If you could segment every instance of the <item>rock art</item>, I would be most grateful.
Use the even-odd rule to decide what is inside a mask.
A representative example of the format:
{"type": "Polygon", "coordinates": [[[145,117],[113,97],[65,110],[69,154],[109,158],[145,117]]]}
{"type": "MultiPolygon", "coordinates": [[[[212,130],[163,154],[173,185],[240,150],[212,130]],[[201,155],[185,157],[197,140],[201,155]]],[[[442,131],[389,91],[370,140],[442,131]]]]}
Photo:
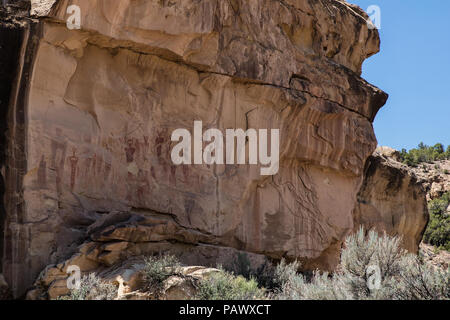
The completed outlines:
{"type": "MultiPolygon", "coordinates": [[[[191,255],[192,264],[199,265],[202,255],[215,263],[232,249],[271,259],[299,259],[304,269],[332,270],[337,265],[342,242],[366,217],[355,218],[355,207],[362,184],[367,160],[377,145],[372,123],[388,95],[360,77],[363,60],[380,51],[378,30],[368,27],[366,14],[358,7],[341,0],[176,1],[86,0],[75,1],[80,9],[80,29],[69,29],[67,25],[69,0],[33,0],[29,15],[2,15],[0,21],[2,40],[16,39],[16,46],[7,47],[11,73],[8,87],[2,88],[2,141],[1,174],[4,185],[2,208],[2,271],[16,298],[22,296],[49,264],[64,273],[61,261],[74,260],[87,269],[111,265],[128,256],[151,252],[164,248],[186,248],[202,252],[191,255]],[[171,161],[172,131],[181,128],[192,130],[193,121],[202,121],[203,129],[279,129],[279,171],[273,176],[260,175],[261,165],[176,165],[171,161]]],[[[412,227],[404,220],[389,231],[405,231],[414,238],[421,226],[412,227]]]]}

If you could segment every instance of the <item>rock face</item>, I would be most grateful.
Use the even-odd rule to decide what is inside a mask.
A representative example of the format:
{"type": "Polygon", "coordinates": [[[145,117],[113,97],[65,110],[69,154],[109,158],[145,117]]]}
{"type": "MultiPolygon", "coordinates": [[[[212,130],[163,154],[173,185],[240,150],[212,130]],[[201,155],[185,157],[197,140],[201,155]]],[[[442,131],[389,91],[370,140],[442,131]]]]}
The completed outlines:
{"type": "Polygon", "coordinates": [[[27,299],[34,300],[56,299],[61,296],[69,294],[69,290],[67,286],[68,274],[68,267],[74,265],[79,266],[82,275],[95,274],[100,278],[117,286],[119,298],[130,300],[151,300],[155,299],[164,300],[172,300],[193,298],[195,289],[191,280],[196,280],[218,270],[211,267],[219,264],[230,270],[236,270],[235,265],[229,263],[235,261],[241,255],[245,255],[251,270],[259,270],[269,263],[265,256],[242,252],[229,248],[221,248],[205,245],[192,246],[165,242],[151,243],[140,242],[133,244],[128,242],[104,243],[96,243],[90,242],[80,246],[77,253],[64,262],[57,265],[49,265],[41,274],[35,283],[33,288],[27,294],[27,299]],[[145,290],[145,281],[143,280],[144,256],[154,253],[164,253],[169,251],[177,256],[187,266],[181,267],[175,275],[166,280],[162,294],[145,290]],[[141,289],[143,294],[136,293],[141,289]],[[198,263],[202,266],[192,266],[198,263]]]}
{"type": "Polygon", "coordinates": [[[388,95],[360,78],[362,61],[379,50],[378,32],[368,28],[366,14],[359,8],[338,0],[178,1],[85,0],[75,1],[81,10],[81,30],[69,30],[66,25],[68,7],[73,1],[32,1],[34,18],[26,17],[9,29],[2,23],[1,31],[19,40],[7,65],[14,66],[10,89],[2,89],[2,112],[9,112],[2,124],[5,136],[1,149],[6,155],[1,161],[5,190],[2,204],[4,229],[3,272],[16,297],[23,295],[44,267],[69,258],[86,239],[94,241],[92,252],[108,252],[95,258],[110,264],[119,255],[153,251],[159,246],[188,247],[195,251],[210,249],[209,258],[218,260],[223,250],[237,249],[278,259],[282,257],[302,259],[305,269],[319,268],[331,270],[337,263],[342,240],[355,228],[353,211],[362,182],[365,163],[377,145],[371,122],[388,95]],[[174,165],[170,158],[172,130],[180,128],[192,129],[194,120],[202,120],[204,128],[280,129],[280,170],[275,176],[261,176],[259,165],[174,165]]]}
{"type": "Polygon", "coordinates": [[[372,157],[368,159],[364,176],[364,182],[359,193],[354,216],[354,223],[356,227],[362,225],[368,229],[374,229],[380,232],[386,232],[391,235],[401,235],[403,239],[403,247],[409,251],[417,253],[428,221],[428,213],[425,189],[411,169],[391,158],[395,153],[385,148],[378,148],[372,157]]]}
{"type": "Polygon", "coordinates": [[[437,268],[442,268],[440,269],[447,270],[450,266],[450,252],[443,250],[437,251],[435,247],[426,244],[422,242],[420,245],[420,251],[421,255],[425,261],[429,262],[432,265],[437,268]]]}
{"type": "Polygon", "coordinates": [[[415,173],[419,180],[422,184],[427,193],[427,200],[431,200],[442,197],[443,193],[450,192],[450,160],[443,160],[439,161],[436,161],[432,163],[422,163],[416,167],[411,169],[415,173]]]}
{"type": "MultiPolygon", "coordinates": [[[[199,281],[206,280],[213,274],[223,272],[223,270],[201,266],[181,266],[170,268],[171,275],[166,279],[156,288],[149,287],[148,283],[145,280],[145,260],[140,257],[133,258],[115,264],[115,265],[101,269],[91,269],[90,273],[84,275],[94,274],[97,278],[106,283],[113,285],[111,299],[120,300],[194,300],[198,291],[199,281]]],[[[26,298],[29,300],[45,300],[49,299],[54,300],[66,295],[71,294],[66,283],[67,275],[56,268],[47,268],[38,280],[34,289],[29,291],[26,298]]]]}

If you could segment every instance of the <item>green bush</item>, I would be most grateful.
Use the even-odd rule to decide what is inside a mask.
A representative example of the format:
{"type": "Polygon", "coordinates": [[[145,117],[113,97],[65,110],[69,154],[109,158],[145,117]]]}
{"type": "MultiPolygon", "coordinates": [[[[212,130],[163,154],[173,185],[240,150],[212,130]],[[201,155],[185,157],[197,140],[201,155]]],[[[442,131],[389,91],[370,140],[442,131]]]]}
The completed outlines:
{"type": "Polygon", "coordinates": [[[443,271],[426,264],[413,255],[409,254],[400,247],[401,239],[396,237],[380,236],[371,230],[367,235],[362,228],[358,233],[347,238],[341,257],[341,261],[336,272],[332,275],[325,273],[315,272],[309,281],[302,275],[297,273],[298,263],[288,265],[283,261],[278,265],[276,275],[282,288],[270,296],[275,299],[287,300],[291,299],[310,300],[357,300],[416,299],[420,300],[433,299],[450,299],[450,270],[443,271]],[[374,287],[374,279],[378,279],[379,283],[374,287]],[[378,271],[375,277],[374,270],[378,271]]]}
{"type": "Polygon", "coordinates": [[[258,284],[260,288],[271,289],[277,288],[278,284],[274,282],[275,276],[274,278],[275,269],[274,265],[268,260],[257,268],[252,268],[251,262],[249,257],[247,253],[243,252],[239,252],[235,254],[235,259],[229,264],[223,267],[227,271],[233,274],[242,276],[249,280],[254,279],[258,284]]]}
{"type": "Polygon", "coordinates": [[[93,273],[88,275],[81,278],[80,287],[77,289],[71,289],[69,296],[63,296],[58,299],[62,300],[114,300],[117,296],[117,287],[110,283],[106,282],[102,280],[93,273]]]}
{"type": "Polygon", "coordinates": [[[175,256],[167,254],[160,254],[162,255],[153,256],[145,258],[144,262],[143,277],[147,285],[147,290],[153,290],[157,295],[163,287],[164,281],[173,275],[177,274],[177,270],[181,265],[179,261],[175,256]]]}
{"type": "Polygon", "coordinates": [[[435,199],[429,202],[428,206],[430,218],[427,228],[424,235],[424,242],[445,250],[450,251],[450,217],[446,210],[450,204],[450,193],[448,192],[438,199],[435,199]]]}
{"type": "Polygon", "coordinates": [[[196,299],[203,300],[255,300],[264,298],[265,294],[265,290],[258,287],[258,283],[253,279],[249,280],[242,276],[236,276],[233,274],[222,269],[220,272],[215,272],[208,277],[201,280],[198,284],[196,299]]]}
{"type": "Polygon", "coordinates": [[[401,161],[410,166],[416,167],[419,163],[431,163],[438,160],[450,159],[450,145],[445,152],[444,147],[441,143],[438,143],[433,146],[428,146],[421,142],[418,146],[418,148],[412,149],[408,151],[404,148],[400,153],[400,157],[401,161]]]}

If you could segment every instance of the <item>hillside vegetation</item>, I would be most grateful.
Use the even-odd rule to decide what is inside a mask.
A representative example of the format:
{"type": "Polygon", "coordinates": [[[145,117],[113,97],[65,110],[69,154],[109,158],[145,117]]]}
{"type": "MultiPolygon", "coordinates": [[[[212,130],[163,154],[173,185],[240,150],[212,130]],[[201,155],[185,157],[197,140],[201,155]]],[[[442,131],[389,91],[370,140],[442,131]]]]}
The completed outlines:
{"type": "Polygon", "coordinates": [[[433,146],[429,146],[421,142],[418,147],[410,150],[402,149],[400,153],[400,160],[409,166],[416,166],[421,163],[430,163],[436,161],[450,159],[450,145],[445,149],[444,144],[438,143],[433,146]]]}

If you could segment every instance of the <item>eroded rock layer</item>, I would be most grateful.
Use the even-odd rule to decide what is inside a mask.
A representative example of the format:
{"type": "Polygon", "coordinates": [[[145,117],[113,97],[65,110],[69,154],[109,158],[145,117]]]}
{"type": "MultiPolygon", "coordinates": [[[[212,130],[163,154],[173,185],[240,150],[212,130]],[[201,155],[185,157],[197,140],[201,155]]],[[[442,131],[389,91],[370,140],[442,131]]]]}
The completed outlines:
{"type": "MultiPolygon", "coordinates": [[[[148,241],[233,248],[278,259],[282,257],[302,259],[304,268],[332,269],[337,263],[342,240],[355,228],[353,211],[362,181],[365,162],[377,145],[371,122],[388,95],[360,78],[362,62],[379,49],[378,32],[368,28],[365,12],[343,1],[273,0],[196,1],[62,0],[45,7],[50,1],[34,1],[35,20],[26,20],[21,64],[17,85],[25,90],[19,97],[24,101],[9,103],[9,110],[17,110],[19,118],[10,113],[8,121],[10,127],[9,152],[5,165],[7,173],[5,242],[3,272],[17,297],[21,295],[47,264],[59,262],[71,255],[88,236],[88,227],[112,211],[137,214],[146,221],[156,215],[170,221],[163,225],[147,223],[139,229],[148,241]],[[280,170],[275,176],[261,176],[259,166],[231,165],[174,165],[170,158],[172,130],[180,128],[192,129],[195,120],[202,120],[204,128],[280,129],[280,170]],[[72,3],[81,8],[81,30],[69,30],[66,25],[67,8],[72,3]]],[[[115,240],[138,244],[138,238],[120,237],[121,227],[116,227],[94,241],[115,240]]]]}
{"type": "Polygon", "coordinates": [[[376,152],[368,159],[364,176],[364,181],[359,194],[354,216],[356,229],[361,225],[368,229],[373,229],[381,233],[385,232],[390,235],[397,235],[402,236],[402,243],[404,248],[411,252],[417,253],[428,221],[428,213],[426,197],[426,193],[420,181],[411,169],[392,158],[392,154],[387,149],[377,148],[376,152]]]}
{"type": "MultiPolygon", "coordinates": [[[[269,260],[264,256],[217,245],[212,236],[208,238],[200,233],[182,228],[165,215],[160,215],[156,213],[143,215],[139,213],[121,212],[112,212],[104,215],[93,224],[87,228],[88,240],[78,247],[76,252],[68,259],[57,264],[47,266],[36,281],[33,288],[27,295],[27,299],[55,299],[59,296],[68,294],[67,282],[69,266],[78,266],[83,276],[92,273],[104,275],[109,281],[117,275],[116,271],[132,269],[133,279],[136,275],[135,260],[142,261],[143,257],[161,254],[168,254],[176,256],[183,264],[213,267],[220,265],[228,270],[240,272],[238,262],[240,258],[247,261],[249,269],[253,271],[261,270],[270,264],[269,260]]],[[[131,291],[137,290],[136,286],[131,291]]]]}

